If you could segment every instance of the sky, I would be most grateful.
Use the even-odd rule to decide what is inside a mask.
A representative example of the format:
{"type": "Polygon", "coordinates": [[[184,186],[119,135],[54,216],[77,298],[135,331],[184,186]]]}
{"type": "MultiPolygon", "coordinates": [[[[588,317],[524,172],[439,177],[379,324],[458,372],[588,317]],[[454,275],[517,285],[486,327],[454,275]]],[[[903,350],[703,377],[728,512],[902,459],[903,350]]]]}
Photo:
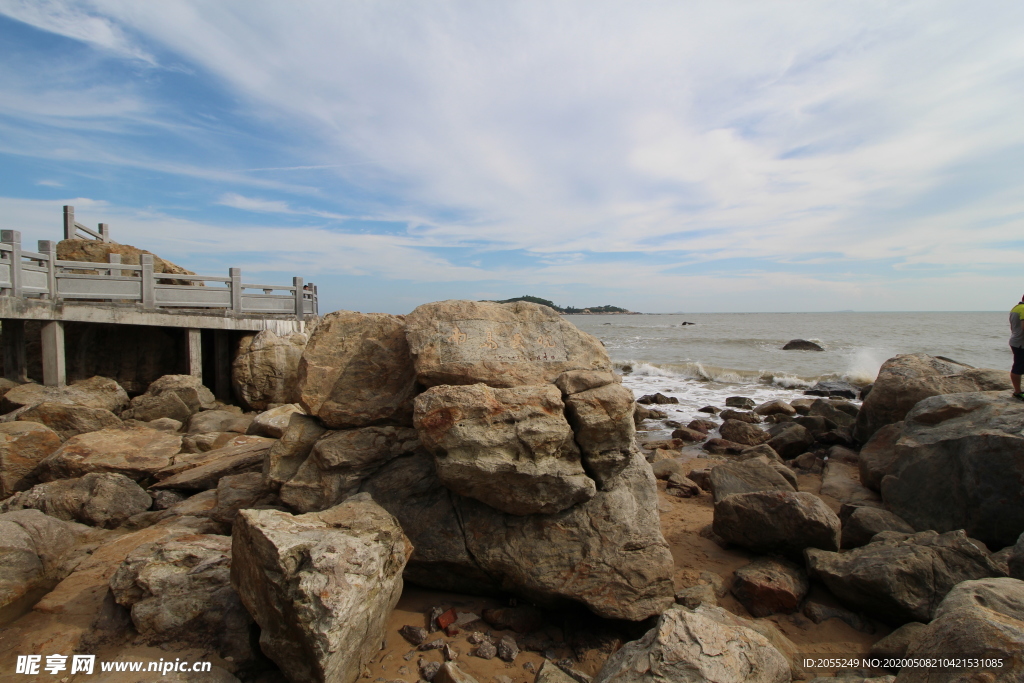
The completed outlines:
{"type": "Polygon", "coordinates": [[[61,205],[70,204],[83,224],[109,223],[113,240],[145,248],[201,274],[220,275],[239,266],[246,281],[289,284],[296,275],[318,284],[322,313],[337,309],[407,313],[421,303],[444,299],[500,299],[534,294],[564,306],[616,305],[643,312],[1009,310],[1024,289],[1024,4],[1019,1],[709,1],[497,0],[412,2],[213,0],[0,0],[0,228],[21,230],[26,243],[61,237],[61,205]]]}

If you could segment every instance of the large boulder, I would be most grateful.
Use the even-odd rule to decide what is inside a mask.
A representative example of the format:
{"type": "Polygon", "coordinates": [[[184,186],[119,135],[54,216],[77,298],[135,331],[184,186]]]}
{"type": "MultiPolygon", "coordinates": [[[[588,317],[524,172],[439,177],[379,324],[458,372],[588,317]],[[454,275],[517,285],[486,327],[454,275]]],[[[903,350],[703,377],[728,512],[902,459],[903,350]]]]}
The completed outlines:
{"type": "Polygon", "coordinates": [[[35,472],[39,463],[61,446],[61,439],[54,431],[43,425],[33,422],[8,422],[0,424],[0,499],[8,497],[14,492],[28,489],[37,482],[35,472]]]}
{"type": "Polygon", "coordinates": [[[787,460],[792,459],[808,451],[815,443],[814,437],[810,430],[799,424],[788,424],[782,430],[770,438],[767,444],[783,458],[787,460]]]}
{"type": "Polygon", "coordinates": [[[19,414],[18,421],[33,422],[45,425],[56,432],[62,440],[84,433],[115,428],[122,426],[122,421],[110,411],[102,408],[97,408],[44,401],[19,414]]]}
{"type": "Polygon", "coordinates": [[[993,683],[1017,683],[1024,668],[1024,581],[1008,578],[989,578],[962,582],[952,588],[936,609],[932,622],[916,631],[907,648],[906,656],[912,658],[926,658],[941,652],[943,657],[998,658],[1002,660],[999,666],[987,668],[987,674],[971,679],[965,678],[963,672],[951,667],[939,669],[904,667],[896,678],[897,683],[954,683],[967,680],[982,680],[993,683]]]}
{"type": "Polygon", "coordinates": [[[816,496],[805,492],[765,491],[729,495],[714,505],[713,531],[727,542],[761,553],[778,553],[799,559],[806,548],[839,549],[841,526],[840,519],[816,496]]]}
{"type": "Polygon", "coordinates": [[[980,548],[960,530],[941,534],[931,531],[909,534],[889,531],[878,533],[868,545],[841,553],[810,549],[806,551],[807,565],[811,577],[822,581],[844,604],[887,622],[899,624],[910,621],[928,622],[936,608],[953,586],[960,582],[998,575],[1000,571],[985,549],[980,548]]]}
{"type": "Polygon", "coordinates": [[[481,383],[467,386],[435,386],[416,397],[414,422],[422,443],[436,458],[437,474],[444,485],[454,493],[476,499],[504,512],[523,515],[558,512],[592,498],[596,491],[595,483],[585,472],[572,429],[567,421],[560,391],[553,384],[496,389],[481,383]]]}
{"type": "Polygon", "coordinates": [[[502,303],[451,300],[420,305],[406,319],[409,348],[414,359],[417,379],[424,386],[482,383],[499,388],[552,383],[564,372],[578,370],[611,373],[612,364],[601,342],[563,319],[556,311],[545,306],[526,302],[502,303]]]}
{"type": "Polygon", "coordinates": [[[153,644],[176,641],[202,648],[212,647],[223,657],[229,657],[238,663],[251,659],[250,632],[253,622],[231,584],[230,574],[232,539],[226,536],[203,534],[187,534],[140,545],[130,552],[110,580],[110,588],[117,603],[129,609],[135,629],[143,639],[153,644]]]}
{"type": "Polygon", "coordinates": [[[338,504],[357,491],[363,480],[391,460],[416,449],[419,445],[416,430],[404,427],[382,426],[329,432],[317,441],[311,452],[292,477],[281,485],[280,494],[281,500],[299,512],[323,510],[338,504]]]}
{"type": "Polygon", "coordinates": [[[75,542],[75,535],[68,524],[34,509],[13,511],[0,514],[0,625],[5,625],[7,614],[27,607],[44,592],[63,578],[62,561],[75,542]]]}
{"type": "Polygon", "coordinates": [[[160,481],[151,487],[155,489],[172,489],[182,491],[200,491],[216,487],[221,477],[262,470],[263,462],[275,440],[269,438],[245,435],[237,437],[225,447],[197,454],[182,455],[174,459],[173,463],[155,473],[160,481]]]}
{"type": "Polygon", "coordinates": [[[302,356],[298,369],[300,397],[299,401],[308,414],[318,417],[328,428],[337,429],[368,426],[375,423],[409,424],[412,411],[412,399],[415,393],[415,376],[406,336],[404,317],[385,314],[365,314],[348,311],[337,311],[324,316],[311,337],[302,356]]]}
{"type": "Polygon", "coordinates": [[[867,505],[859,506],[850,506],[844,505],[840,512],[840,518],[842,522],[842,529],[841,548],[846,549],[858,547],[868,544],[875,535],[883,531],[894,531],[904,533],[913,533],[914,529],[898,516],[882,508],[867,505]]]}
{"type": "Polygon", "coordinates": [[[791,562],[777,558],[761,557],[736,570],[731,592],[753,617],[766,617],[775,613],[793,613],[799,608],[810,589],[808,578],[803,568],[791,562]]]}
{"type": "Polygon", "coordinates": [[[753,424],[747,422],[734,419],[725,419],[720,428],[721,438],[747,446],[754,446],[766,443],[772,438],[770,434],[753,424]]]}
{"type": "MultiPolygon", "coordinates": [[[[581,451],[583,468],[605,490],[618,474],[629,464],[635,444],[635,427],[632,416],[635,404],[632,391],[615,382],[569,394],[565,399],[566,415],[574,431],[575,440],[581,451]]],[[[565,377],[585,374],[578,371],[563,374],[556,383],[564,392],[570,384],[582,384],[577,377],[572,383],[565,377]]],[[[591,376],[600,374],[595,372],[586,372],[591,376]]]]}
{"type": "Polygon", "coordinates": [[[881,367],[872,389],[864,401],[857,419],[853,434],[857,441],[864,443],[882,426],[901,421],[920,400],[938,395],[969,392],[1011,390],[1007,371],[1002,370],[980,369],[921,353],[898,355],[886,361],[881,367]]]}
{"type": "Polygon", "coordinates": [[[202,410],[209,410],[215,408],[215,399],[213,394],[202,382],[200,378],[190,375],[165,375],[153,382],[144,394],[137,396],[131,400],[129,408],[121,415],[122,419],[134,419],[142,421],[149,421],[165,417],[186,422],[190,416],[202,410]]]}
{"type": "Polygon", "coordinates": [[[941,532],[964,528],[968,535],[996,548],[1012,544],[1024,530],[1024,421],[1024,404],[1001,392],[976,392],[935,396],[921,401],[907,414],[900,437],[896,444],[896,460],[881,485],[882,496],[888,508],[918,530],[932,529],[941,532]]]}
{"type": "Polygon", "coordinates": [[[795,487],[764,458],[753,458],[735,462],[729,462],[713,467],[710,472],[709,479],[714,502],[719,502],[729,495],[762,491],[796,491],[795,487]]]}
{"type": "Polygon", "coordinates": [[[903,428],[904,422],[900,421],[880,427],[863,446],[858,453],[858,461],[860,480],[863,485],[875,491],[880,491],[882,479],[890,472],[891,468],[897,459],[895,447],[903,428]]]}
{"type": "Polygon", "coordinates": [[[255,416],[245,433],[280,439],[286,430],[293,414],[305,414],[301,407],[296,404],[285,404],[265,411],[255,416]]]}
{"type": "Polygon", "coordinates": [[[654,628],[639,640],[629,642],[609,658],[595,678],[593,683],[655,683],[659,681],[713,681],[717,683],[790,683],[791,669],[786,657],[763,636],[752,629],[736,624],[736,619],[720,608],[702,605],[694,610],[676,606],[662,614],[654,628]]]}
{"type": "Polygon", "coordinates": [[[300,397],[299,376],[299,365],[308,340],[304,333],[295,333],[280,337],[271,330],[264,330],[254,335],[244,335],[239,341],[235,358],[232,365],[232,384],[235,394],[243,404],[254,410],[267,410],[271,404],[282,404],[297,403],[300,397]]]}
{"type": "Polygon", "coordinates": [[[264,461],[263,472],[265,479],[270,487],[277,490],[294,476],[311,452],[315,444],[327,430],[317,419],[303,414],[294,413],[289,416],[289,422],[281,437],[272,447],[264,461]]]}
{"type": "Polygon", "coordinates": [[[289,680],[299,682],[353,683],[379,651],[390,613],[400,598],[403,585],[402,572],[412,548],[395,519],[366,496],[357,496],[325,511],[296,516],[274,510],[243,510],[236,519],[232,539],[231,581],[245,605],[261,628],[260,644],[264,653],[277,663],[289,680]]]}
{"type": "Polygon", "coordinates": [[[40,478],[45,481],[63,478],[79,477],[92,472],[111,472],[120,473],[136,481],[147,479],[163,468],[169,466],[180,449],[182,440],[179,435],[141,427],[107,429],[78,435],[71,438],[40,463],[40,478]]]}
{"type": "Polygon", "coordinates": [[[398,519],[416,549],[405,573],[410,581],[440,590],[477,593],[512,592],[539,604],[558,606],[570,601],[580,603],[602,617],[638,621],[661,612],[673,603],[673,560],[660,529],[656,484],[648,464],[637,454],[608,491],[598,491],[592,499],[556,514],[524,516],[504,513],[480,502],[451,493],[439,482],[432,457],[416,453],[392,461],[365,482],[362,488],[398,519]]]}
{"type": "Polygon", "coordinates": [[[824,467],[819,495],[827,496],[841,503],[877,505],[881,506],[881,499],[876,492],[864,486],[860,481],[858,469],[852,465],[830,458],[824,467]]]}
{"type": "Polygon", "coordinates": [[[128,404],[128,396],[124,389],[115,381],[105,377],[98,376],[75,382],[66,386],[54,387],[30,383],[17,386],[4,395],[0,408],[5,412],[13,411],[19,408],[32,406],[45,402],[58,403],[103,409],[117,414],[128,404]]]}
{"type": "Polygon", "coordinates": [[[19,493],[0,504],[0,510],[36,509],[59,519],[108,528],[116,528],[133,516],[149,509],[152,499],[138,484],[121,474],[94,472],[79,478],[57,480],[40,484],[27,491],[19,493]]]}

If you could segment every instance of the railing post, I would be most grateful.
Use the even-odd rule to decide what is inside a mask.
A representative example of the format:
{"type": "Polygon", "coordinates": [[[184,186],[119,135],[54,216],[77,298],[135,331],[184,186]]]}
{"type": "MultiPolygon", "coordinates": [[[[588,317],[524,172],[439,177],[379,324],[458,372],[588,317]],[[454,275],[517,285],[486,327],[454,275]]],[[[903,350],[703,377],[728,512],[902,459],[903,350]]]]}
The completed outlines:
{"type": "Polygon", "coordinates": [[[186,337],[188,374],[198,378],[201,382],[203,377],[202,366],[202,341],[201,330],[196,328],[189,328],[185,329],[186,337]]]}
{"type": "Polygon", "coordinates": [[[141,292],[143,307],[147,309],[151,309],[156,308],[155,286],[153,256],[149,254],[143,254],[140,256],[141,272],[141,292]]]}
{"type": "Polygon", "coordinates": [[[56,247],[56,243],[49,240],[38,240],[38,251],[43,254],[48,256],[47,265],[47,281],[48,297],[53,300],[59,299],[56,278],[56,262],[57,258],[56,247]]]}
{"type": "Polygon", "coordinates": [[[11,267],[10,271],[11,289],[11,295],[15,297],[21,297],[23,294],[22,288],[21,253],[21,232],[16,230],[2,230],[0,233],[0,241],[11,244],[12,248],[11,255],[11,267]]]}
{"type": "Polygon", "coordinates": [[[240,314],[242,313],[242,299],[241,272],[241,268],[229,268],[230,285],[231,295],[231,307],[234,312],[240,314]]]}
{"type": "MultiPolygon", "coordinates": [[[[112,264],[121,264],[121,255],[114,253],[108,253],[108,262],[112,264]]],[[[115,269],[111,268],[108,274],[112,277],[119,277],[124,273],[119,269],[115,269]]]]}
{"type": "Polygon", "coordinates": [[[74,207],[66,204],[63,208],[64,216],[64,239],[67,240],[74,239],[76,230],[75,226],[74,207]]]}
{"type": "Polygon", "coordinates": [[[313,293],[313,300],[312,311],[313,315],[318,315],[318,286],[314,284],[312,287],[313,293]]]}
{"type": "Polygon", "coordinates": [[[101,236],[102,242],[106,243],[110,241],[109,229],[109,225],[105,223],[98,223],[98,231],[101,236]]]}
{"type": "Polygon", "coordinates": [[[44,324],[41,331],[41,343],[44,386],[65,386],[66,380],[64,331],[62,320],[53,320],[44,324]]]}
{"type": "Polygon", "coordinates": [[[305,292],[303,289],[303,283],[304,281],[302,277],[293,277],[293,281],[295,300],[295,307],[294,307],[296,318],[300,322],[304,320],[305,309],[305,292]]]}

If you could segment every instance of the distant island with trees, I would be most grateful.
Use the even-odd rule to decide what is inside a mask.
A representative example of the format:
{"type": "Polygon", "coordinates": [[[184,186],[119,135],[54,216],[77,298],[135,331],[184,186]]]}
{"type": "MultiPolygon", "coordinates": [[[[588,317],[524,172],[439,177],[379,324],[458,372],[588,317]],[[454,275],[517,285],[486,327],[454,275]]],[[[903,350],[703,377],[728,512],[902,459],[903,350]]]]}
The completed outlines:
{"type": "Polygon", "coordinates": [[[494,301],[496,303],[510,303],[520,301],[525,301],[543,305],[552,308],[562,314],[638,314],[638,313],[619,307],[610,305],[594,306],[584,308],[568,307],[561,307],[549,300],[533,296],[526,295],[504,300],[494,301]]]}

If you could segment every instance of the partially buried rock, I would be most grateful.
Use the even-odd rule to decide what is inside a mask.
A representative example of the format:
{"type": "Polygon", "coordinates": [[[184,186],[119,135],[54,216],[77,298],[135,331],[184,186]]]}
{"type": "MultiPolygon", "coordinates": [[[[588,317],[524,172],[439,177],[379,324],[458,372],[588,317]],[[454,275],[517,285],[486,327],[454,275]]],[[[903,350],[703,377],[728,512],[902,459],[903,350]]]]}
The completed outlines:
{"type": "Polygon", "coordinates": [[[110,587],[118,604],[130,608],[133,625],[143,638],[154,644],[173,640],[201,647],[213,646],[222,657],[229,657],[240,663],[252,658],[250,631],[252,619],[243,606],[230,582],[231,538],[226,536],[189,534],[135,547],[111,578],[110,587]]]}
{"type": "Polygon", "coordinates": [[[511,630],[523,634],[538,630],[543,627],[546,623],[542,613],[535,608],[526,606],[512,607],[489,609],[483,610],[482,617],[488,624],[499,630],[511,630]]]}
{"type": "Polygon", "coordinates": [[[810,587],[806,573],[802,568],[788,561],[771,558],[760,558],[736,570],[735,579],[731,589],[732,593],[753,617],[765,617],[775,613],[792,613],[796,611],[807,594],[810,587]]]}
{"type": "Polygon", "coordinates": [[[41,479],[47,481],[55,479],[77,477],[93,472],[110,472],[122,474],[138,482],[152,476],[161,469],[170,465],[181,446],[182,438],[178,435],[140,427],[132,428],[106,429],[74,436],[40,463],[41,479]]]}
{"type": "Polygon", "coordinates": [[[9,422],[0,424],[0,499],[8,497],[14,492],[28,489],[37,482],[36,469],[40,462],[61,446],[61,439],[56,433],[44,425],[32,422],[9,422]]]}
{"type": "Polygon", "coordinates": [[[820,351],[824,351],[823,347],[816,343],[815,342],[801,339],[795,339],[786,343],[782,348],[782,350],[799,350],[820,351]]]}
{"type": "Polygon", "coordinates": [[[131,479],[116,473],[91,473],[79,478],[57,480],[40,484],[27,491],[19,493],[0,504],[2,511],[33,508],[59,519],[108,528],[116,528],[134,515],[148,510],[152,501],[151,497],[131,479]]]}
{"type": "Polygon", "coordinates": [[[495,645],[489,641],[485,640],[473,651],[473,655],[476,657],[487,660],[493,659],[497,654],[497,649],[495,645]]]}
{"type": "Polygon", "coordinates": [[[426,641],[428,634],[425,628],[411,625],[405,625],[398,631],[411,645],[419,645],[426,641]]]}
{"type": "Polygon", "coordinates": [[[413,397],[415,393],[415,374],[406,336],[406,325],[404,317],[385,314],[365,314],[349,311],[336,311],[325,316],[318,325],[307,345],[299,365],[300,403],[307,413],[318,418],[329,428],[336,429],[368,426],[377,423],[408,424],[411,417],[413,397]]]}
{"type": "Polygon", "coordinates": [[[81,433],[97,431],[103,429],[120,427],[122,423],[118,417],[107,409],[48,402],[43,402],[30,408],[19,415],[18,420],[43,424],[51,428],[64,440],[81,433]]]}
{"type": "Polygon", "coordinates": [[[513,662],[519,654],[519,648],[514,638],[509,635],[504,635],[499,641],[496,646],[496,653],[499,658],[506,662],[513,662]]]}
{"type": "Polygon", "coordinates": [[[998,567],[991,561],[986,550],[979,548],[961,530],[940,535],[932,530],[915,534],[883,532],[875,536],[871,544],[842,553],[813,549],[807,550],[807,564],[811,577],[820,580],[845,604],[887,622],[899,624],[909,621],[929,621],[938,605],[954,585],[962,581],[988,577],[999,573],[998,567]]]}
{"type": "Polygon", "coordinates": [[[756,552],[779,553],[799,559],[806,548],[820,548],[838,551],[841,525],[838,517],[815,495],[802,492],[766,491],[730,495],[715,504],[713,528],[715,533],[726,541],[756,552]]]}
{"type": "Polygon", "coordinates": [[[369,496],[359,495],[326,511],[296,516],[277,511],[244,510],[237,515],[232,538],[232,584],[261,628],[260,644],[264,653],[274,660],[291,681],[324,681],[353,683],[380,649],[387,621],[402,592],[402,572],[412,549],[396,520],[375,504],[369,496]]]}
{"type": "Polygon", "coordinates": [[[482,383],[501,388],[552,383],[564,372],[577,370],[610,373],[613,368],[606,350],[599,340],[575,327],[551,308],[527,302],[498,303],[452,300],[421,305],[406,317],[409,350],[414,359],[417,381],[427,387],[448,384],[469,384],[482,383]]]}
{"type": "Polygon", "coordinates": [[[659,681],[715,681],[719,683],[788,683],[791,678],[790,666],[785,656],[764,637],[752,629],[735,625],[735,619],[719,608],[704,605],[695,610],[675,607],[662,614],[655,627],[639,640],[627,643],[610,657],[594,679],[594,683],[643,683],[659,681]]]}
{"type": "Polygon", "coordinates": [[[438,476],[447,488],[458,494],[476,499],[504,512],[522,515],[557,512],[592,498],[596,491],[595,483],[584,471],[572,430],[565,418],[561,394],[553,385],[493,389],[483,384],[433,387],[415,399],[415,424],[424,446],[435,455],[438,476]]]}

